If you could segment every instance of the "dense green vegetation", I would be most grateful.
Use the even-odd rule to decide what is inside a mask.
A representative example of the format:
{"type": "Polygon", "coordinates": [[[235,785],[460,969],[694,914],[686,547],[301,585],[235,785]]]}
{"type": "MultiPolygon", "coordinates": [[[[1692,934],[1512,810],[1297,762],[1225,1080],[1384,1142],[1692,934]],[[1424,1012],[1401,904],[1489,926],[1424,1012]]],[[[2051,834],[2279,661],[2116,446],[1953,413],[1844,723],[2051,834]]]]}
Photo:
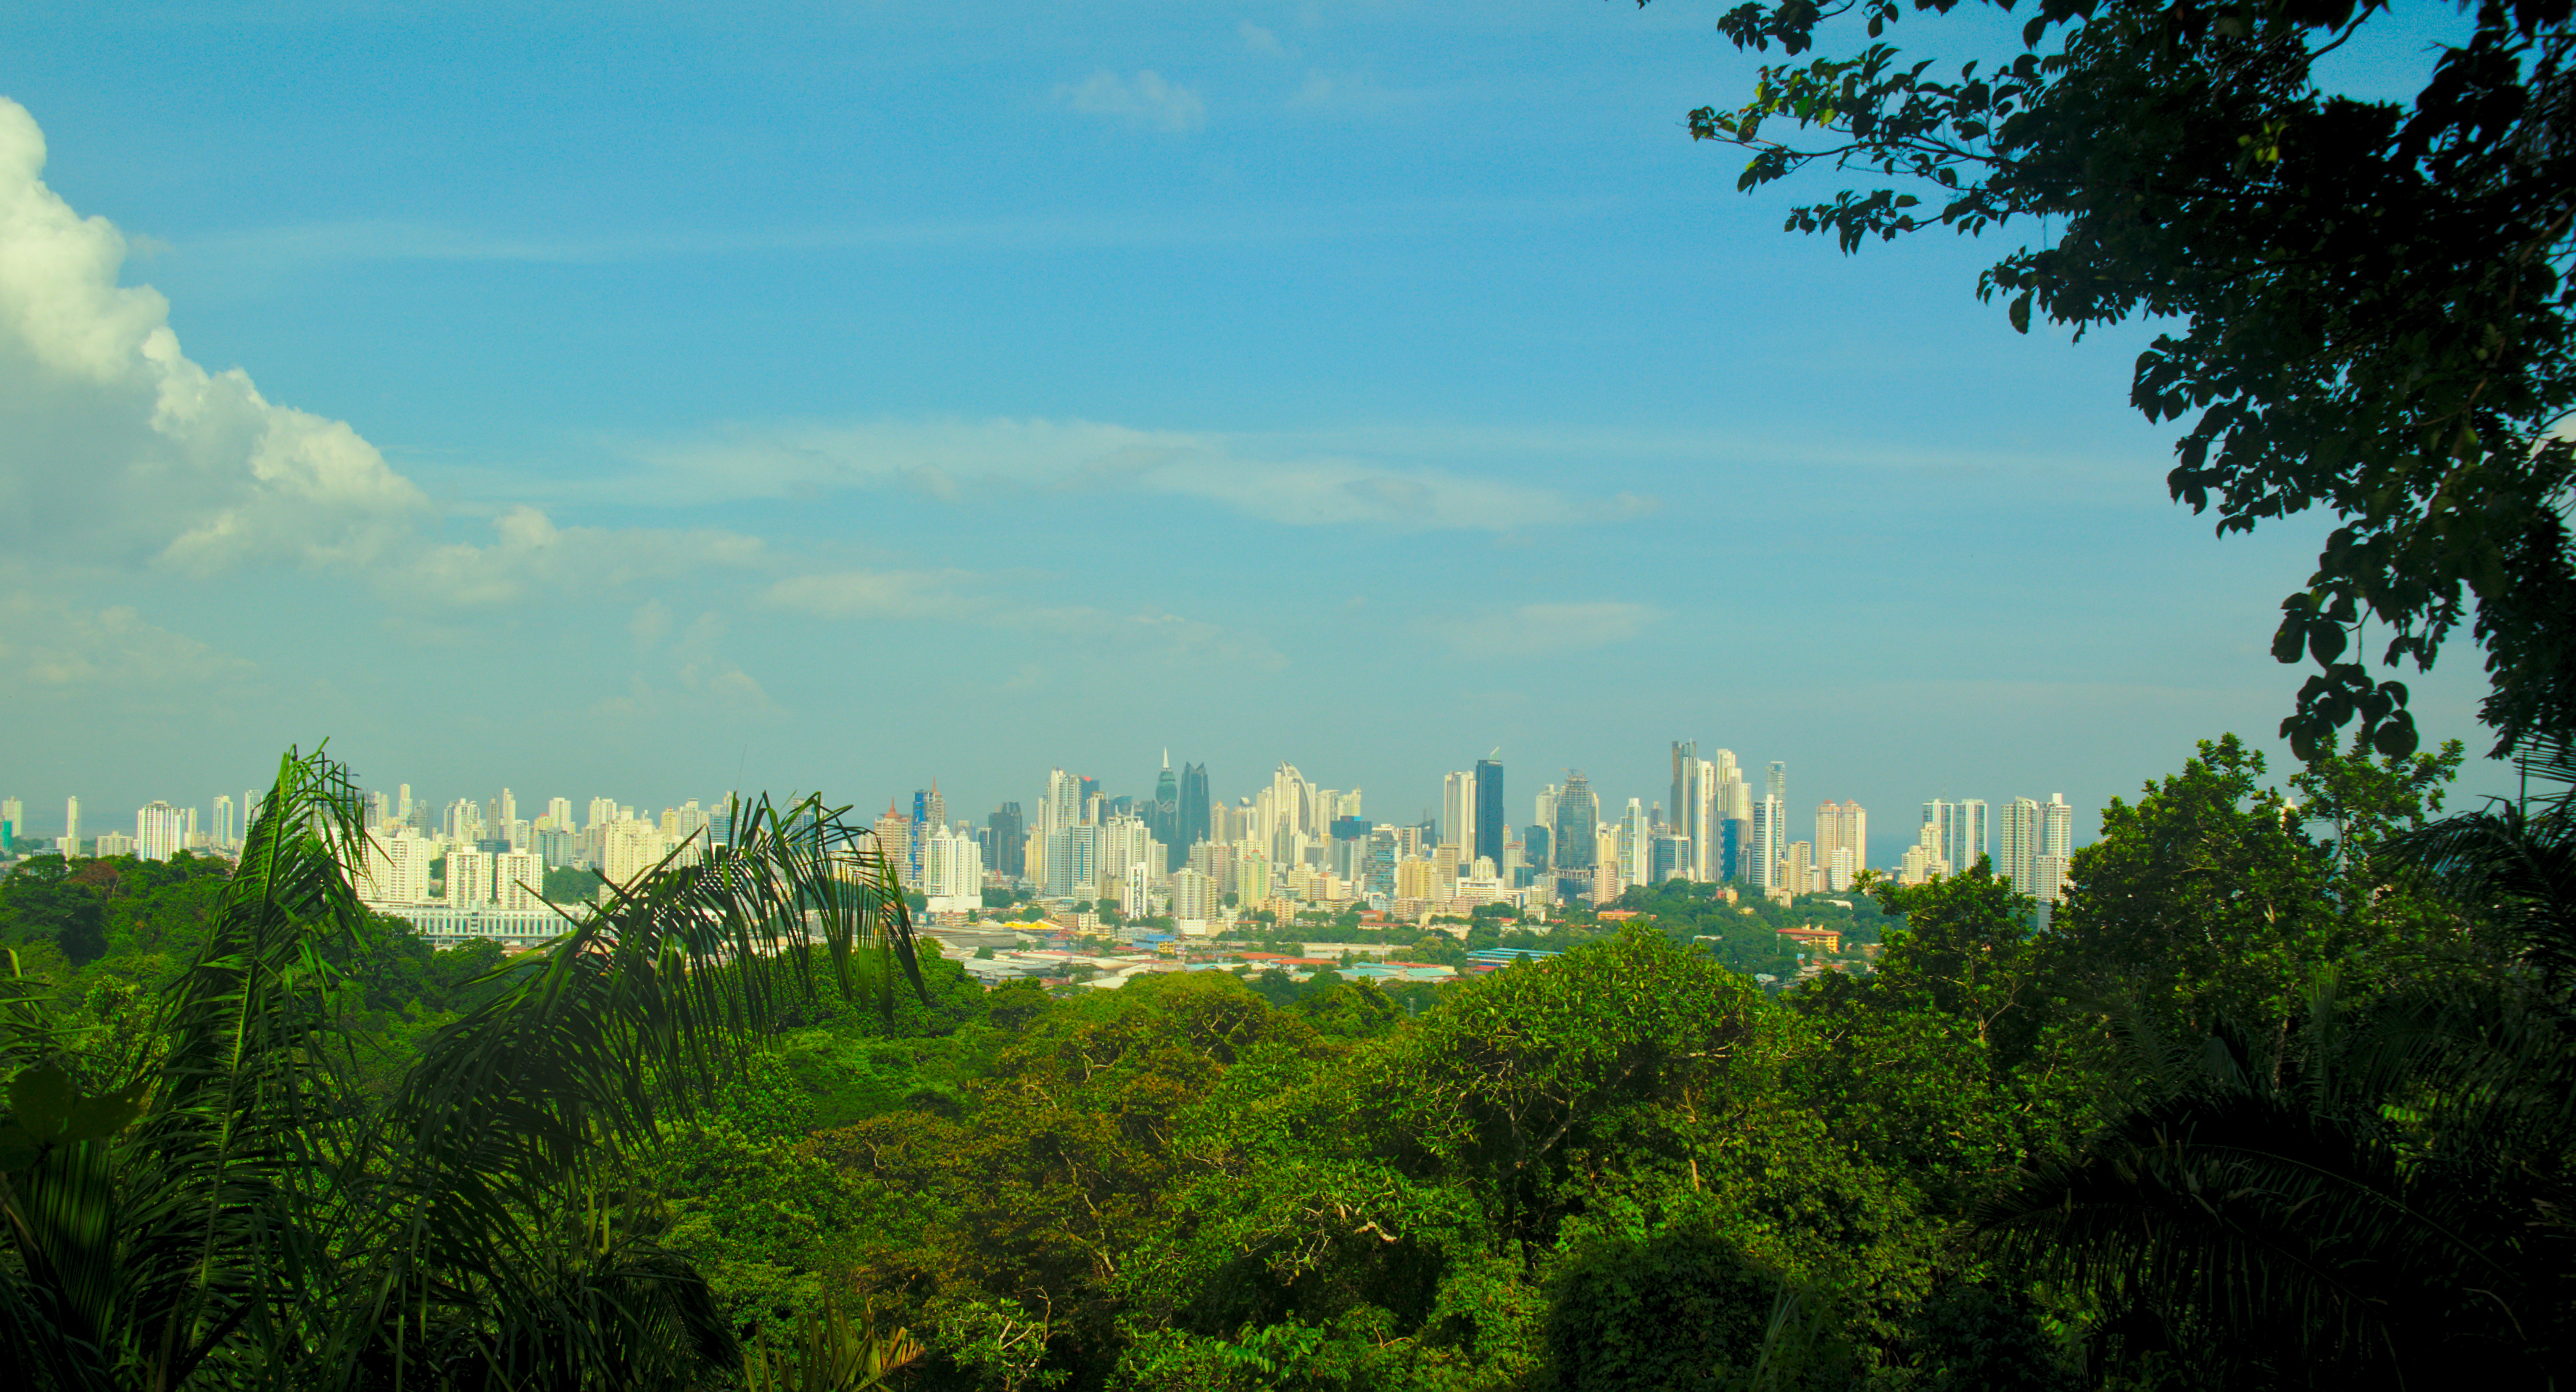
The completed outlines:
{"type": "MultiPolygon", "coordinates": [[[[365,1201],[344,1212],[319,1192],[300,1258],[330,1278],[263,1295],[283,1314],[204,1331],[212,1354],[170,1385],[385,1383],[396,1334],[440,1351],[405,1386],[541,1386],[1045,1388],[2015,1388],[2390,1385],[2465,1371],[2506,1386],[2539,1386],[2567,1349],[2576,1080],[2564,907],[2476,846],[2565,847],[2563,812],[2429,824],[2457,756],[2335,756],[2270,789],[2258,756],[2227,739],[2109,813],[2052,925],[1985,871],[1855,901],[1850,928],[1883,941],[1877,964],[1769,994],[1727,960],[1774,930],[1699,886],[1640,892],[1630,921],[1485,931],[1551,943],[1565,954],[1441,988],[1215,970],[1147,977],[1110,992],[1018,982],[988,993],[929,953],[914,988],[890,964],[797,974],[653,933],[644,902],[609,909],[616,932],[518,962],[422,952],[368,917],[317,937],[309,1024],[356,1056],[327,1099],[350,1139],[304,1156],[365,1201]],[[454,1134],[571,1149],[476,1187],[445,1168],[388,1191],[397,1157],[353,1138],[454,1134]],[[464,1252],[409,1246],[383,1215],[425,1202],[496,1235],[464,1252]],[[432,1301],[417,1317],[368,1301],[386,1279],[432,1301]],[[434,1277],[386,1268],[387,1251],[452,1264],[434,1277]],[[600,1047],[629,1038],[648,1061],[619,1065],[600,1047]]],[[[125,1193],[154,1193],[148,1137],[171,1135],[192,994],[236,960],[241,877],[182,862],[102,876],[32,865],[5,898],[25,963],[9,1066],[26,1079],[60,1067],[87,1114],[13,1090],[21,1132],[57,1113],[112,1132],[124,1097],[144,1118],[124,1134],[0,1156],[19,1211],[72,1149],[112,1160],[125,1193]],[[111,951],[77,964],[60,947],[63,882],[90,877],[111,951]]],[[[43,1323],[45,1267],[21,1237],[5,1287],[16,1329],[43,1323]]],[[[25,1386],[92,1386],[60,1359],[22,1363],[25,1386]]],[[[130,1372],[153,1363],[129,1332],[108,1361],[130,1372]]]]}

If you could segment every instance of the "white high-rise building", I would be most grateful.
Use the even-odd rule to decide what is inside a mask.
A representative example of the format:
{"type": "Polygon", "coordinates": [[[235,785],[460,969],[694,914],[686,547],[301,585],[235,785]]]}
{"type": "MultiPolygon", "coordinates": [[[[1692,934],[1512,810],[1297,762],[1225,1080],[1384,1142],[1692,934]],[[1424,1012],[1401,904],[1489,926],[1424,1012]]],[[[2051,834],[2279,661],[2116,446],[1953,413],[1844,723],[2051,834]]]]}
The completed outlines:
{"type": "Polygon", "coordinates": [[[1785,808],[1777,796],[1766,795],[1754,805],[1751,823],[1753,850],[1750,879],[1754,886],[1767,892],[1782,888],[1787,844],[1785,826],[1785,808]]]}
{"type": "MultiPolygon", "coordinates": [[[[407,823],[411,820],[413,812],[413,799],[410,784],[405,783],[398,785],[395,813],[395,820],[407,823]]],[[[255,794],[246,794],[244,801],[246,825],[248,820],[248,810],[257,800],[255,794]]]]}
{"type": "Polygon", "coordinates": [[[163,801],[155,801],[138,810],[135,840],[138,854],[145,859],[167,861],[185,848],[186,818],[182,811],[163,801]]]}
{"type": "Polygon", "coordinates": [[[1899,865],[1899,883],[1906,885],[1920,885],[1936,877],[1946,877],[1953,872],[1949,862],[1942,858],[1939,848],[1940,825],[1928,819],[1920,828],[1916,843],[1905,851],[1899,865]]]}
{"type": "Polygon", "coordinates": [[[588,831],[608,826],[618,820],[618,806],[613,798],[595,796],[588,802],[587,817],[581,830],[588,831]]]}
{"type": "MultiPolygon", "coordinates": [[[[1126,867],[1139,862],[1161,865],[1168,863],[1168,855],[1160,842],[1153,837],[1151,826],[1139,817],[1123,815],[1112,818],[1100,828],[1098,857],[1102,868],[1116,867],[1123,874],[1126,867]]],[[[1159,881],[1160,875],[1148,879],[1148,885],[1159,881]]]]}
{"type": "Polygon", "coordinates": [[[621,818],[605,825],[601,838],[599,871],[612,883],[622,887],[659,863],[671,849],[664,841],[656,825],[631,818],[621,818]]]}
{"type": "Polygon", "coordinates": [[[1077,825],[1081,819],[1080,779],[1056,767],[1048,775],[1045,794],[1040,803],[1037,830],[1042,834],[1051,835],[1077,825]]]}
{"type": "Polygon", "coordinates": [[[62,850],[66,858],[77,853],[79,842],[80,803],[77,796],[67,797],[66,826],[62,850]]]}
{"type": "Polygon", "coordinates": [[[1558,785],[1548,784],[1534,797],[1534,824],[1550,831],[1553,837],[1555,825],[1556,802],[1560,790],[1558,785]]]}
{"type": "Polygon", "coordinates": [[[464,846],[455,846],[447,851],[442,899],[452,907],[478,907],[490,904],[493,898],[494,856],[490,853],[464,846]]]}
{"type": "Polygon", "coordinates": [[[1934,851],[1948,865],[1950,874],[1967,874],[1989,851],[1988,805],[1982,800],[1967,799],[1956,802],[1936,800],[1923,804],[1924,825],[1935,828],[1934,851]]]}
{"type": "Polygon", "coordinates": [[[371,833],[367,838],[367,852],[358,887],[361,898],[370,903],[388,905],[414,905],[428,902],[428,873],[433,847],[408,826],[397,826],[389,832],[371,833]]]}
{"type": "Polygon", "coordinates": [[[544,908],[543,892],[545,867],[542,855],[532,850],[515,849],[492,857],[492,901],[501,910],[507,912],[527,912],[544,908]]]}
{"type": "MultiPolygon", "coordinates": [[[[227,848],[238,847],[241,839],[239,826],[233,801],[228,794],[218,794],[213,801],[211,827],[214,844],[227,848]]],[[[381,795],[377,796],[381,805],[381,795]]]]}
{"type": "Polygon", "coordinates": [[[1131,920],[1149,915],[1152,907],[1152,892],[1150,887],[1154,878],[1154,867],[1140,861],[1131,864],[1121,878],[1120,909],[1123,916],[1131,920]]]}
{"type": "Polygon", "coordinates": [[[1185,866],[1171,875],[1171,911],[1175,920],[1184,925],[1202,925],[1197,931],[1203,932],[1205,924],[1217,918],[1221,905],[1221,897],[1214,880],[1194,868],[1185,866]]]}
{"type": "Polygon", "coordinates": [[[971,834],[941,825],[929,833],[924,846],[922,886],[930,913],[961,913],[980,907],[984,871],[980,845],[971,834]]]}
{"type": "Polygon", "coordinates": [[[546,817],[551,824],[548,829],[568,832],[579,830],[574,821],[570,800],[561,796],[549,799],[546,817]]]}
{"type": "Polygon", "coordinates": [[[2072,839],[2072,808],[2065,802],[2062,794],[2052,794],[2050,801],[2040,806],[2040,825],[2033,865],[2032,895],[2051,904],[2064,900],[2067,880],[2071,867],[2072,839]]]}
{"type": "Polygon", "coordinates": [[[1623,882],[1627,884],[1644,884],[1650,882],[1648,862],[1651,852],[1652,831],[1640,799],[1630,797],[1615,832],[1614,855],[1623,882]]]}
{"type": "Polygon", "coordinates": [[[2062,793],[2053,793],[2048,803],[2041,806],[2042,819],[2038,845],[2038,855],[2069,858],[2072,852],[2072,807],[2065,802],[2062,793]]]}
{"type": "Polygon", "coordinates": [[[1701,882],[1714,882],[1724,878],[1724,868],[1720,863],[1721,841],[1715,825],[1723,814],[1717,764],[1712,759],[1694,760],[1690,801],[1684,835],[1691,841],[1688,853],[1691,879],[1701,882]]]}
{"type": "Polygon", "coordinates": [[[1827,801],[1817,807],[1814,851],[1816,864],[1831,890],[1838,892],[1849,888],[1850,879],[1866,861],[1867,813],[1856,801],[1835,802],[1827,801]],[[1837,872],[1838,852],[1849,850],[1848,870],[1837,872]],[[1840,882],[1834,882],[1837,873],[1842,875],[1840,882]]]}
{"type": "Polygon", "coordinates": [[[1280,763],[1267,790],[1265,824],[1258,828],[1266,852],[1274,864],[1292,866],[1302,859],[1306,842],[1321,839],[1314,823],[1315,788],[1293,764],[1280,763]]]}
{"type": "Polygon", "coordinates": [[[1449,772],[1444,776],[1439,845],[1471,849],[1476,845],[1476,780],[1474,772],[1449,772]]]}
{"type": "Polygon", "coordinates": [[[2010,881],[2015,892],[2035,895],[2038,884],[2036,871],[2043,820],[2040,804],[2032,798],[2015,797],[2005,806],[1996,843],[1995,872],[2010,881]]]}

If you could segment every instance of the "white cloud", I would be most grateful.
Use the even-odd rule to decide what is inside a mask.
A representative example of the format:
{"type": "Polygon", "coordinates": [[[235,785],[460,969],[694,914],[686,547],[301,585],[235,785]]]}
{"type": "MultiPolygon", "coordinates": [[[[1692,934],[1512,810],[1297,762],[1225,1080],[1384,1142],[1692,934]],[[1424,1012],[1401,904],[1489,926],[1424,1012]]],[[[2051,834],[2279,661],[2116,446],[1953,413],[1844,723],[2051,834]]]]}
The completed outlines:
{"type": "Polygon", "coordinates": [[[42,181],[45,138],[25,108],[0,98],[0,538],[18,558],[158,563],[203,576],[251,560],[280,559],[322,564],[364,563],[393,546],[428,509],[425,497],[346,424],[268,403],[241,371],[209,372],[182,354],[160,293],[116,283],[130,244],[105,218],[82,218],[42,181]]]}
{"type": "Polygon", "coordinates": [[[559,526],[542,510],[521,504],[493,520],[493,540],[487,544],[461,542],[426,547],[379,573],[379,582],[393,599],[434,606],[498,606],[551,594],[595,593],[641,582],[721,570],[758,570],[775,563],[762,539],[715,529],[609,529],[559,526]]]}
{"type": "Polygon", "coordinates": [[[949,592],[942,577],[913,573],[850,570],[788,577],[775,582],[760,597],[765,605],[822,618],[917,618],[933,612],[952,612],[963,603],[949,592]]]}
{"type": "Polygon", "coordinates": [[[627,447],[649,471],[647,479],[616,481],[617,496],[683,506],[746,498],[791,499],[827,489],[909,487],[952,502],[1045,489],[1124,490],[1204,499],[1248,515],[1296,526],[1377,525],[1409,530],[1509,530],[1640,515],[1655,508],[1654,500],[1628,494],[1576,499],[1550,489],[1314,447],[1303,441],[1139,429],[1089,421],[937,419],[730,429],[710,439],[627,447]]]}
{"type": "Polygon", "coordinates": [[[1431,631],[1461,655],[1470,658],[1532,658],[1609,646],[1635,638],[1662,615],[1659,610],[1643,604],[1605,601],[1529,605],[1431,625],[1431,631]]]}
{"type": "Polygon", "coordinates": [[[1169,83],[1153,70],[1143,69],[1126,79],[1107,69],[1100,69],[1078,85],[1059,85],[1055,97],[1077,112],[1122,118],[1135,125],[1177,133],[1196,129],[1205,123],[1205,105],[1193,89],[1169,83]]]}
{"type": "Polygon", "coordinates": [[[1246,20],[1239,20],[1237,28],[1238,35],[1247,51],[1273,56],[1289,56],[1288,50],[1282,45],[1275,32],[1246,20]]]}
{"type": "Polygon", "coordinates": [[[215,690],[247,681],[253,674],[251,663],[145,621],[132,607],[116,605],[93,609],[17,589],[0,596],[0,684],[23,703],[49,696],[74,696],[109,688],[129,697],[159,693],[172,704],[203,703],[215,690]]]}

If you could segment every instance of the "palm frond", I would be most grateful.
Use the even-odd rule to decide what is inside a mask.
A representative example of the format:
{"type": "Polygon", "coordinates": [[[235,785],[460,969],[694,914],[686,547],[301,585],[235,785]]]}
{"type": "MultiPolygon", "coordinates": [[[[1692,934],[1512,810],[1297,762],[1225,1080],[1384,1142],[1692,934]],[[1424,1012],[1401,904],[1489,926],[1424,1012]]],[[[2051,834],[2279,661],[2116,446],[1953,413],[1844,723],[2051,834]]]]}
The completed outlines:
{"type": "Polygon", "coordinates": [[[2452,816],[2397,836],[2383,850],[2384,862],[2406,881],[2435,890],[2503,930],[2511,948],[2558,986],[2576,980],[2576,743],[2561,735],[2526,739],[2515,751],[2527,786],[2536,776],[2545,786],[2537,798],[2493,799],[2485,809],[2452,816]]]}
{"type": "Polygon", "coordinates": [[[321,755],[289,752],[218,904],[198,957],[163,999],[157,1026],[164,1052],[114,1100],[125,1108],[90,1139],[55,1147],[7,1178],[6,1205],[24,1282],[10,1300],[12,1320],[54,1345],[44,1356],[58,1385],[182,1386],[208,1359],[255,1350],[240,1365],[270,1379],[288,1375],[275,1354],[298,1341],[272,1324],[293,1321],[327,1256],[317,1215],[328,1196],[324,1178],[345,1150],[341,1099],[326,1048],[331,1025],[329,945],[364,920],[343,866],[356,858],[357,800],[344,770],[321,755]],[[143,1118],[123,1140],[109,1140],[139,1105],[143,1118]]]}
{"type": "Polygon", "coordinates": [[[2519,1279],[2473,1240],[2454,1213],[2407,1185],[2394,1152],[2291,1100],[2210,1089],[2129,1116],[2071,1160],[2039,1166],[1977,1210],[1975,1222],[1995,1248],[2038,1274],[2118,1303],[2146,1300],[2236,1337],[2240,1355],[2286,1367],[2376,1364],[2390,1348],[2420,1343],[2431,1316],[2457,1309],[2461,1288],[2518,1294],[2519,1279]]]}
{"type": "Polygon", "coordinates": [[[506,1328],[505,1305],[528,1294],[524,1273],[544,1268],[536,1216],[557,1210],[601,1176],[604,1165],[704,1100],[713,1084],[736,1071],[789,1005],[830,986],[851,998],[870,975],[890,994],[897,970],[922,990],[908,916],[893,867],[843,814],[811,798],[782,811],[764,801],[736,812],[734,845],[711,847],[694,863],[666,862],[578,921],[497,997],[435,1035],[382,1114],[361,1165],[344,1172],[344,1183],[366,1192],[369,1216],[352,1247],[370,1255],[350,1292],[333,1359],[346,1368],[391,1348],[397,1363],[451,1318],[506,1328]]]}

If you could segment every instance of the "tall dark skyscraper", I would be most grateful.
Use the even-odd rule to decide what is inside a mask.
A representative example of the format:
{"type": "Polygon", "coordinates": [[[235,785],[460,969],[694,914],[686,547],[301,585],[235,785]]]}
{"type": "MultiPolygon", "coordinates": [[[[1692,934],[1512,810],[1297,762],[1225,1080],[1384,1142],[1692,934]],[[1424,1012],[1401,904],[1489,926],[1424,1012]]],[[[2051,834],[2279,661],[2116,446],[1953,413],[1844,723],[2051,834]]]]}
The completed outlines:
{"type": "Polygon", "coordinates": [[[1016,802],[1005,802],[988,816],[988,833],[992,842],[990,865],[997,872],[1014,879],[1024,877],[1026,873],[1026,835],[1021,805],[1016,802]]]}
{"type": "Polygon", "coordinates": [[[1475,796],[1476,818],[1473,857],[1490,860],[1499,874],[1503,864],[1508,822],[1504,807],[1504,771],[1501,762],[1484,758],[1475,765],[1475,796]]]}
{"type": "Polygon", "coordinates": [[[1560,898],[1568,902],[1589,896],[1594,890],[1593,873],[1597,862],[1598,800],[1581,771],[1569,770],[1567,781],[1558,793],[1554,807],[1555,835],[1552,850],[1560,898]]]}
{"type": "Polygon", "coordinates": [[[1171,845],[1185,855],[1187,848],[1208,838],[1211,821],[1207,772],[1203,764],[1185,764],[1180,781],[1178,808],[1178,833],[1171,845]]]}
{"type": "Polygon", "coordinates": [[[1168,870],[1176,870],[1186,862],[1189,843],[1180,836],[1179,788],[1166,749],[1156,784],[1154,799],[1145,819],[1153,836],[1166,847],[1168,870]]]}

